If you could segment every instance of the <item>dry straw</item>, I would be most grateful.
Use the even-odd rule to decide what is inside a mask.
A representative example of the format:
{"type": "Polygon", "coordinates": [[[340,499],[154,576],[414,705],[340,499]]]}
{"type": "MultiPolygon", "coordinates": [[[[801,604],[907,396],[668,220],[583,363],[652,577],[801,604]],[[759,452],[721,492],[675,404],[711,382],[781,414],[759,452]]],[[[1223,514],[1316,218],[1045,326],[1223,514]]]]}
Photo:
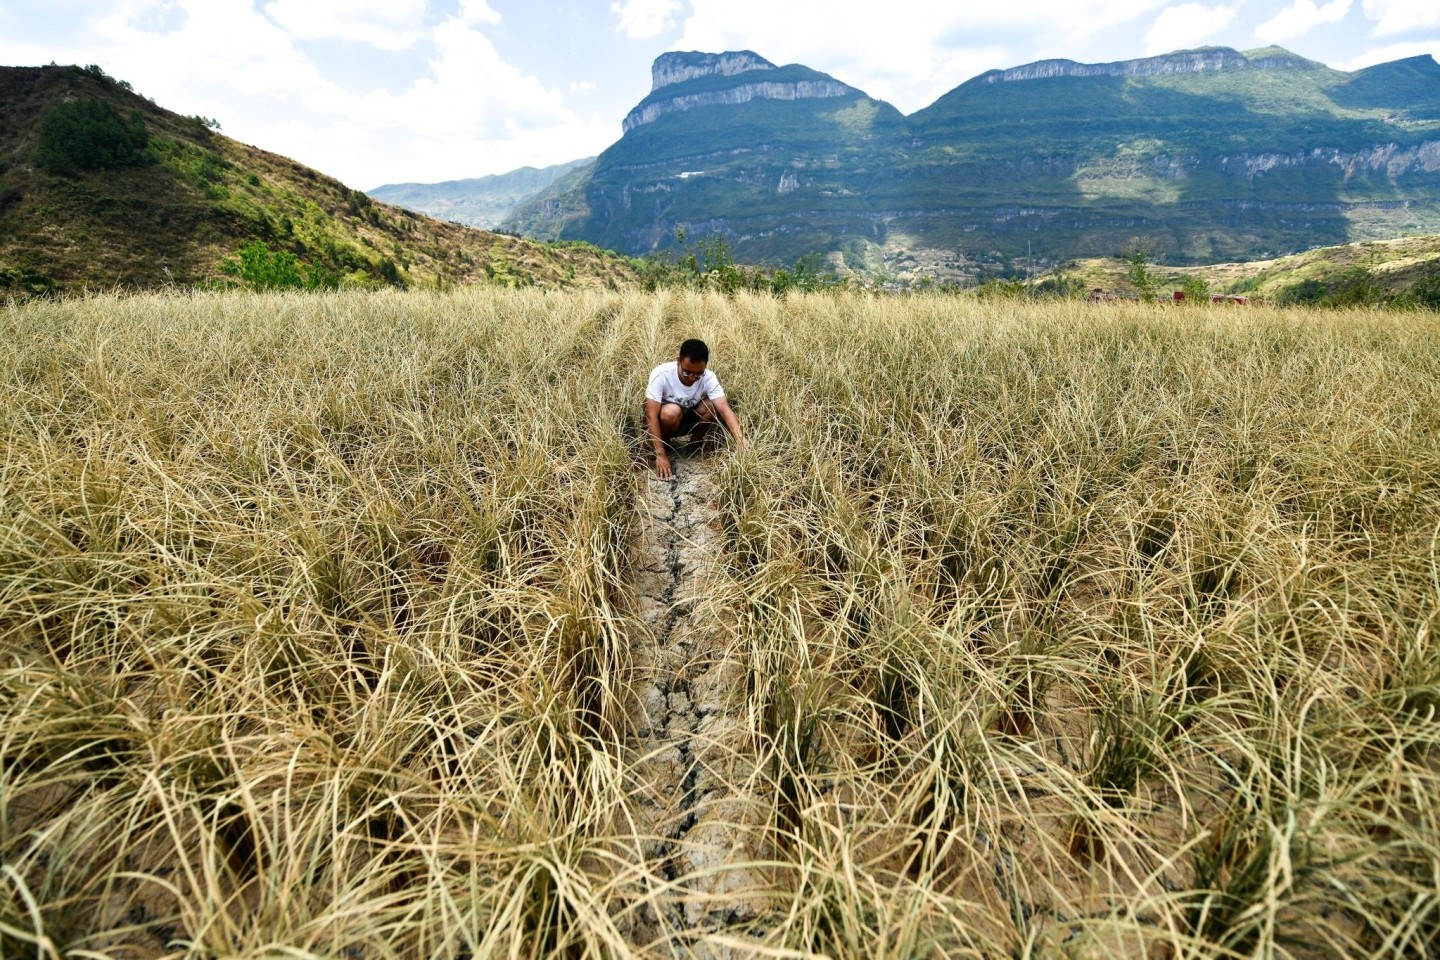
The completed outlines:
{"type": "Polygon", "coordinates": [[[765,956],[1432,956],[1440,936],[1440,647],[1440,324],[1435,315],[981,303],[961,298],[771,297],[468,290],[456,293],[102,297],[5,308],[0,366],[0,953],[7,957],[194,957],[765,956]],[[739,824],[764,908],[722,927],[640,934],[687,880],[663,881],[637,817],[634,650],[652,639],[634,607],[637,492],[648,482],[637,439],[643,375],[689,334],[706,337],[755,446],[715,462],[724,550],[711,574],[712,607],[742,677],[729,699],[752,775],[728,788],[763,815],[739,824]]]}

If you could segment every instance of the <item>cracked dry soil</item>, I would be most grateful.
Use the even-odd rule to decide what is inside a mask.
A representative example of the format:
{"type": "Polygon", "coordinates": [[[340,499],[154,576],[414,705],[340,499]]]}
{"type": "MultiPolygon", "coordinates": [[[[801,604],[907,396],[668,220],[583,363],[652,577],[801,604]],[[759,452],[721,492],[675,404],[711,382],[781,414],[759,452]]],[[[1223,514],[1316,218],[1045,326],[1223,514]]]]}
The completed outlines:
{"type": "Polygon", "coordinates": [[[738,664],[727,662],[721,611],[706,592],[720,545],[713,460],[676,456],[674,481],[647,480],[642,492],[639,579],[640,614],[654,639],[635,652],[639,696],[632,722],[636,780],[644,791],[640,799],[647,865],[654,879],[651,898],[635,932],[636,946],[659,946],[658,955],[727,956],[730,950],[703,941],[707,934],[744,925],[763,909],[762,876],[745,865],[756,860],[746,841],[755,834],[756,813],[730,785],[748,781],[753,767],[740,748],[743,724],[726,712],[742,673],[738,664]]]}

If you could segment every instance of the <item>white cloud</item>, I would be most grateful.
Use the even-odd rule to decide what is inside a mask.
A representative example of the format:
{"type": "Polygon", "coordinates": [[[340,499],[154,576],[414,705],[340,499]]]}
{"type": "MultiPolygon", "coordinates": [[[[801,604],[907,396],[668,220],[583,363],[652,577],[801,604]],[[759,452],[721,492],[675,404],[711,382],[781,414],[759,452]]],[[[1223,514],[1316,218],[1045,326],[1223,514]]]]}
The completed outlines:
{"type": "Polygon", "coordinates": [[[1440,38],[1435,40],[1410,42],[1389,45],[1369,50],[1343,63],[1336,64],[1336,68],[1348,71],[1353,71],[1377,64],[1419,56],[1429,55],[1440,62],[1440,38]]]}
{"type": "Polygon", "coordinates": [[[1145,49],[1148,54],[1160,54],[1204,45],[1205,41],[1226,28],[1236,17],[1237,7],[1223,5],[1207,7],[1199,3],[1185,3],[1161,11],[1145,38],[1145,49]]]}
{"type": "Polygon", "coordinates": [[[212,86],[253,96],[297,96],[332,105],[341,91],[326,79],[309,59],[295,49],[290,35],[254,10],[248,0],[180,0],[173,4],[134,3],[93,23],[107,71],[126,79],[165,106],[192,101],[212,86]],[[179,26],[166,32],[152,32],[135,26],[144,15],[161,6],[174,6],[185,15],[179,26]]]}
{"type": "Polygon", "coordinates": [[[317,116],[318,128],[292,125],[275,131],[276,148],[330,171],[344,171],[343,177],[356,186],[367,187],[394,180],[436,181],[500,172],[527,164],[558,163],[601,150],[617,137],[616,123],[578,115],[565,105],[564,94],[506,62],[486,35],[466,24],[463,14],[437,24],[428,37],[436,50],[425,74],[399,95],[378,89],[352,98],[343,112],[317,116]]]}
{"type": "Polygon", "coordinates": [[[674,14],[683,7],[680,0],[625,0],[611,4],[610,13],[619,19],[618,30],[631,38],[648,38],[657,36],[675,25],[674,14]]]}
{"type": "Polygon", "coordinates": [[[1364,0],[1363,9],[1368,18],[1377,22],[1374,31],[1374,36],[1388,36],[1431,27],[1440,26],[1440,6],[1433,0],[1364,0]]]}
{"type": "MultiPolygon", "coordinates": [[[[572,117],[561,123],[528,130],[522,135],[471,142],[463,145],[418,143],[409,145],[408,153],[387,159],[392,169],[398,164],[408,178],[414,171],[414,179],[431,182],[505,172],[527,165],[540,167],[572,161],[581,157],[598,154],[618,138],[618,125],[612,120],[593,115],[587,117],[572,117]]],[[[368,186],[378,185],[380,181],[373,178],[356,182],[368,186]]]]}
{"type": "Polygon", "coordinates": [[[1296,0],[1293,4],[1256,27],[1255,36],[1263,42],[1272,44],[1285,42],[1304,35],[1320,24],[1341,22],[1353,5],[1353,0],[1335,0],[1320,7],[1312,0],[1296,0]]]}
{"type": "Polygon", "coordinates": [[[553,88],[505,61],[478,25],[496,22],[486,2],[467,2],[457,14],[427,28],[419,17],[410,22],[418,76],[393,93],[383,89],[351,89],[334,81],[297,43],[319,35],[359,41],[392,22],[379,2],[359,3],[341,10],[339,3],[298,14],[279,6],[280,17],[248,0],[126,0],[76,22],[63,43],[43,44],[0,37],[0,62],[96,62],[169,110],[220,118],[225,134],[290,157],[361,188],[398,180],[441,180],[495,173],[524,165],[556,163],[598,152],[618,137],[618,122],[576,113],[566,105],[563,85],[553,88]],[[420,58],[420,50],[434,50],[428,62],[420,58]],[[155,16],[173,8],[173,18],[155,16]]]}
{"type": "Polygon", "coordinates": [[[338,39],[364,43],[388,50],[404,50],[414,45],[422,37],[419,28],[425,14],[427,0],[273,0],[264,6],[265,13],[292,35],[305,39],[338,39]]]}
{"type": "Polygon", "coordinates": [[[980,72],[1050,57],[1082,58],[1089,43],[1141,18],[1162,5],[1164,0],[1033,0],[1024,4],[938,4],[925,0],[892,0],[880,6],[870,0],[691,0],[691,12],[673,49],[714,51],[749,49],[777,63],[800,62],[833,75],[910,113],[980,72]]]}
{"type": "Polygon", "coordinates": [[[460,20],[469,25],[481,24],[498,25],[501,21],[501,16],[484,0],[459,0],[460,20]]]}
{"type": "Polygon", "coordinates": [[[429,64],[429,71],[400,96],[379,89],[358,99],[355,105],[361,116],[383,123],[415,129],[418,134],[449,134],[479,137],[502,136],[520,130],[544,127],[567,119],[562,95],[503,61],[488,37],[455,18],[438,25],[432,35],[437,55],[429,64]]]}
{"type": "Polygon", "coordinates": [[[619,130],[613,120],[576,116],[552,125],[485,138],[437,134],[388,126],[378,128],[342,118],[325,118],[317,121],[277,120],[258,128],[259,139],[267,148],[338,177],[354,188],[369,189],[389,182],[437,182],[509,171],[526,165],[547,166],[598,153],[614,141],[619,130]]]}

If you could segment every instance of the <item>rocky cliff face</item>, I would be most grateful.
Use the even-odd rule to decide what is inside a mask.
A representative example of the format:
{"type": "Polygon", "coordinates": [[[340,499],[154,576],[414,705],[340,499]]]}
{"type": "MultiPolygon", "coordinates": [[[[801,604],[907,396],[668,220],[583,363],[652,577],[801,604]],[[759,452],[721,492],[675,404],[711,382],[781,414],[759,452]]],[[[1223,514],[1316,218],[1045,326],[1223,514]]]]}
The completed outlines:
{"type": "Polygon", "coordinates": [[[848,96],[856,91],[841,82],[831,80],[816,80],[785,83],[749,83],[726,90],[678,96],[645,104],[633,110],[622,122],[622,131],[627,132],[637,127],[653,122],[661,116],[705,106],[742,104],[757,99],[789,101],[805,99],[819,99],[848,96]]]}
{"type": "Polygon", "coordinates": [[[675,52],[663,54],[655,60],[652,66],[652,93],[664,87],[708,76],[729,76],[759,70],[774,70],[776,65],[749,51],[740,51],[715,54],[692,52],[675,52]]]}
{"type": "Polygon", "coordinates": [[[1226,48],[1207,48],[1148,58],[1097,64],[1084,64],[1064,59],[1046,60],[1004,70],[990,71],[977,78],[979,82],[988,84],[1060,77],[1149,77],[1202,72],[1278,66],[1280,61],[1272,63],[1267,60],[1252,61],[1237,51],[1226,48]]]}
{"type": "Polygon", "coordinates": [[[1257,175],[1279,169],[1287,169],[1317,164],[1328,164],[1339,168],[1346,183],[1358,176],[1381,176],[1393,179],[1407,174],[1440,172],[1440,142],[1429,141],[1416,145],[1403,147],[1393,143],[1378,145],[1357,152],[1318,147],[1306,152],[1293,154],[1266,153],[1217,158],[1220,168],[1242,170],[1247,179],[1253,180],[1257,175]]]}
{"type": "Polygon", "coordinates": [[[1374,145],[1358,151],[1321,147],[1295,152],[1254,152],[1202,156],[1161,153],[1139,160],[1132,158],[1107,158],[1082,164],[1052,158],[1048,161],[1022,160],[1019,165],[1025,171],[1049,176],[1072,175],[1082,181],[1121,179],[1179,180],[1208,173],[1218,173],[1237,176],[1252,182],[1258,177],[1277,171],[1334,167],[1340,172],[1340,182],[1347,184],[1357,177],[1379,176],[1392,179],[1412,174],[1432,174],[1440,172],[1440,141],[1427,141],[1419,144],[1403,146],[1393,143],[1374,145]]]}

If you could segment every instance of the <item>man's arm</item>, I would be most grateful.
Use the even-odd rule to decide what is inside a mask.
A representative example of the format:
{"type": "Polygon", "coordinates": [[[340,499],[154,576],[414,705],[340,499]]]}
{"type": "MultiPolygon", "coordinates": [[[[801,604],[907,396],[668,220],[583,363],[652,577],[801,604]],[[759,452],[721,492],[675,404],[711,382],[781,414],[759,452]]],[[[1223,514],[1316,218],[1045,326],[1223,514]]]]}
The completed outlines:
{"type": "Polygon", "coordinates": [[[662,440],[659,419],[661,404],[653,399],[645,398],[645,412],[647,431],[655,456],[655,466],[657,478],[664,480],[670,479],[672,475],[671,465],[662,440]]]}
{"type": "Polygon", "coordinates": [[[748,441],[744,436],[743,431],[737,418],[725,397],[722,396],[711,400],[718,415],[735,441],[739,448],[744,449],[748,447],[748,441]]]}

